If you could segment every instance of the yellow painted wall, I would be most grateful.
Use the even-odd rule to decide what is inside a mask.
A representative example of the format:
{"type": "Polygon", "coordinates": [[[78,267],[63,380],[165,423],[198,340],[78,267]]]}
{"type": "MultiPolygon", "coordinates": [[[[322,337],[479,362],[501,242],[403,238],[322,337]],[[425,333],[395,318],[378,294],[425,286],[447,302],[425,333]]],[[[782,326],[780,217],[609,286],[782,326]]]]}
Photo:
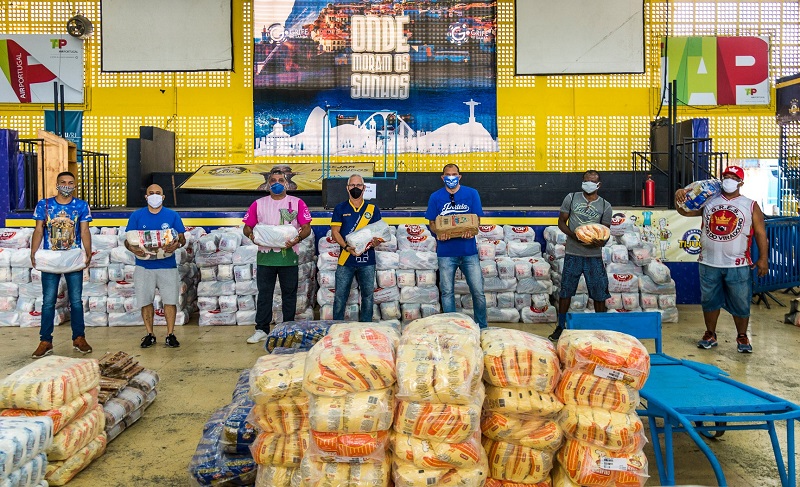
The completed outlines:
{"type": "MultiPolygon", "coordinates": [[[[499,152],[445,156],[400,155],[400,171],[439,170],[445,161],[458,163],[463,171],[582,171],[589,167],[605,170],[629,169],[632,151],[648,150],[649,124],[659,110],[659,38],[666,35],[770,35],[772,46],[771,78],[793,74],[800,70],[800,32],[797,0],[694,2],[645,0],[646,74],[626,75],[560,76],[514,76],[514,0],[498,0],[498,126],[499,152]]],[[[66,21],[76,9],[95,23],[95,34],[85,43],[86,69],[85,104],[66,107],[84,110],[83,148],[111,154],[113,202],[124,204],[125,166],[125,138],[138,137],[139,125],[153,125],[176,132],[178,170],[191,171],[204,164],[240,164],[277,159],[253,157],[252,54],[252,1],[234,0],[234,72],[185,73],[100,73],[100,0],[72,2],[56,0],[0,0],[0,33],[63,34],[66,21]]],[[[715,150],[729,152],[731,158],[778,158],[778,130],[774,120],[774,91],[772,104],[762,107],[680,108],[679,118],[708,117],[715,150]]],[[[32,137],[43,124],[43,110],[50,106],[0,104],[0,127],[19,130],[22,137],[32,137]]],[[[320,158],[307,157],[302,162],[318,162],[320,158]]]]}

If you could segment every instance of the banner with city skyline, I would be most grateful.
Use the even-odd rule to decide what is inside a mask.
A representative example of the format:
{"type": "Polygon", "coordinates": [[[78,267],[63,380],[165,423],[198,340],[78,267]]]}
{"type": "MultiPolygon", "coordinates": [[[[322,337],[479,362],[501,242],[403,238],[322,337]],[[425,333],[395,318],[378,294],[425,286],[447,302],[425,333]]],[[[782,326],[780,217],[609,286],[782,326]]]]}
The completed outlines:
{"type": "Polygon", "coordinates": [[[371,2],[362,0],[254,0],[254,63],[253,67],[255,155],[353,155],[391,153],[442,154],[497,151],[496,90],[496,1],[457,2],[452,0],[371,2]]]}

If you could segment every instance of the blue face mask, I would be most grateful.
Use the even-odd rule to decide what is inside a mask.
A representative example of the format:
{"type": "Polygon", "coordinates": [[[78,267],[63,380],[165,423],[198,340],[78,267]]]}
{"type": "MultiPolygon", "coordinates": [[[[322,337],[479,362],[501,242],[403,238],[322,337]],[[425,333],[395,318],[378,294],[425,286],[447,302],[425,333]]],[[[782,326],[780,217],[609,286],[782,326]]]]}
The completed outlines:
{"type": "Polygon", "coordinates": [[[458,176],[445,176],[444,178],[444,182],[447,188],[451,189],[455,189],[459,184],[460,177],[458,176]]]}
{"type": "Polygon", "coordinates": [[[270,190],[272,194],[280,194],[284,192],[285,188],[283,184],[279,183],[275,183],[270,186],[270,190]]]}

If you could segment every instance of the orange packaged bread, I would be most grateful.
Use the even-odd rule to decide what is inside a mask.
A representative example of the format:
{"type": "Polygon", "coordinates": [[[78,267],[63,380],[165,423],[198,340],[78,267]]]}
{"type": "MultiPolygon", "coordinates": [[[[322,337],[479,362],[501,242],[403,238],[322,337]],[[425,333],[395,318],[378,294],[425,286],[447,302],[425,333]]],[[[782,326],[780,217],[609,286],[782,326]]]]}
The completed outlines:
{"type": "Polygon", "coordinates": [[[99,388],[93,388],[77,397],[68,403],[56,408],[48,410],[16,409],[8,409],[0,410],[0,417],[28,417],[43,416],[50,417],[53,421],[53,430],[54,434],[58,432],[74,419],[83,415],[88,411],[94,408],[98,403],[98,398],[99,388]]]}
{"type": "Polygon", "coordinates": [[[443,486],[448,487],[484,487],[488,474],[488,462],[485,451],[480,448],[480,459],[474,466],[465,468],[422,468],[395,455],[392,464],[392,474],[395,487],[443,486]]]}
{"type": "Polygon", "coordinates": [[[104,454],[107,443],[107,437],[105,432],[101,432],[86,445],[64,461],[49,461],[46,472],[45,479],[51,486],[63,486],[86,467],[94,460],[104,454]]]}
{"type": "Polygon", "coordinates": [[[54,436],[52,445],[46,451],[49,461],[66,460],[98,436],[105,429],[105,417],[102,405],[96,405],[93,409],[83,416],[74,420],[70,423],[54,436]]]}
{"type": "Polygon", "coordinates": [[[492,478],[530,484],[534,484],[544,481],[549,477],[553,464],[554,453],[524,447],[505,442],[498,442],[484,437],[483,444],[489,463],[489,476],[492,478]]]}
{"type": "Polygon", "coordinates": [[[43,410],[51,410],[67,404],[85,392],[95,388],[99,385],[100,377],[99,366],[97,360],[89,359],[77,359],[52,355],[38,360],[12,373],[0,382],[0,408],[43,410]]]}
{"type": "Polygon", "coordinates": [[[602,241],[608,240],[610,236],[610,229],[604,225],[600,224],[586,224],[580,226],[575,229],[575,235],[578,240],[584,243],[589,244],[597,240],[602,241]]]}
{"type": "Polygon", "coordinates": [[[514,415],[507,415],[497,411],[484,410],[482,414],[481,427],[484,436],[493,440],[507,442],[534,449],[546,451],[555,451],[561,446],[564,440],[564,434],[558,423],[552,419],[543,419],[535,418],[527,419],[514,415]]]}
{"type": "Polygon", "coordinates": [[[306,455],[316,461],[339,462],[350,462],[354,461],[361,462],[369,460],[380,462],[385,458],[387,448],[389,444],[389,431],[383,431],[368,433],[341,434],[334,432],[319,432],[311,430],[310,434],[309,449],[306,455]]]}
{"type": "Polygon", "coordinates": [[[562,411],[559,419],[559,423],[567,437],[576,440],[617,452],[625,453],[638,451],[642,449],[647,441],[643,431],[644,427],[639,417],[635,412],[627,414],[586,406],[567,405],[562,411]]]}
{"type": "Polygon", "coordinates": [[[551,393],[559,378],[560,364],[554,347],[549,340],[522,331],[497,328],[490,328],[482,331],[481,336],[481,347],[484,353],[484,366],[483,379],[489,384],[502,387],[525,387],[551,393]]]}
{"type": "Polygon", "coordinates": [[[565,370],[554,392],[555,396],[566,405],[590,406],[623,413],[630,413],[636,410],[640,399],[637,391],[622,382],[604,378],[574,370],[565,370]]]}
{"type": "Polygon", "coordinates": [[[303,394],[302,387],[304,370],[307,352],[299,352],[290,354],[276,354],[264,355],[258,359],[252,369],[249,377],[250,397],[258,404],[265,404],[281,398],[299,396],[303,394]]]}
{"type": "Polygon", "coordinates": [[[614,452],[573,440],[567,440],[564,447],[557,452],[557,459],[570,479],[578,485],[588,485],[600,487],[643,487],[648,478],[648,463],[645,454],[641,451],[629,454],[625,454],[614,452]]]}
{"type": "Polygon", "coordinates": [[[412,435],[419,438],[450,443],[459,443],[465,441],[477,431],[479,431],[481,405],[454,405],[437,403],[398,401],[394,424],[394,431],[400,434],[412,435]]]}
{"type": "Polygon", "coordinates": [[[257,426],[259,430],[266,433],[289,434],[309,429],[308,402],[308,396],[304,393],[299,396],[293,397],[286,397],[267,403],[254,405],[246,421],[257,426]]]}
{"type": "Polygon", "coordinates": [[[523,388],[504,388],[492,386],[486,386],[486,397],[484,401],[484,409],[524,417],[545,417],[555,415],[562,409],[564,405],[558,396],[553,393],[541,392],[533,389],[523,388]]]}
{"type": "Polygon", "coordinates": [[[621,381],[638,390],[643,387],[649,374],[650,364],[650,356],[646,349],[639,340],[631,336],[620,332],[604,330],[566,330],[559,339],[557,349],[559,358],[564,369],[576,369],[602,377],[621,381]]]}
{"type": "Polygon", "coordinates": [[[480,433],[475,432],[467,441],[459,443],[449,443],[424,440],[410,435],[394,434],[392,446],[395,456],[422,468],[443,469],[453,469],[470,468],[479,464],[483,453],[483,449],[480,442],[480,433]]]}
{"type": "Polygon", "coordinates": [[[549,475],[545,480],[534,484],[529,484],[491,478],[488,478],[486,482],[484,487],[554,487],[549,475]]]}
{"type": "Polygon", "coordinates": [[[299,467],[301,461],[308,446],[308,436],[306,432],[285,435],[268,433],[260,433],[250,446],[251,453],[255,462],[260,465],[267,465],[285,467],[299,467]]]}

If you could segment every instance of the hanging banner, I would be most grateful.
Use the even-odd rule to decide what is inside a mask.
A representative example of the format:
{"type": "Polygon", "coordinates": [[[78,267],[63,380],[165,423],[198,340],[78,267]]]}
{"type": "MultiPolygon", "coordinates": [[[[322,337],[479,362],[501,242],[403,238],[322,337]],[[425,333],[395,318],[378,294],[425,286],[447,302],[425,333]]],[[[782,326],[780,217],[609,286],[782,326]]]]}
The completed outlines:
{"type": "Polygon", "coordinates": [[[789,77],[779,78],[776,82],[776,96],[777,100],[776,107],[776,118],[779,124],[786,124],[800,121],[800,73],[789,77]]]}
{"type": "Polygon", "coordinates": [[[614,211],[612,218],[612,232],[635,228],[640,235],[642,241],[654,245],[656,258],[664,262],[696,262],[700,252],[701,217],[682,217],[677,211],[640,209],[636,210],[614,211]]]}
{"type": "Polygon", "coordinates": [[[497,150],[496,95],[496,1],[479,0],[468,3],[446,0],[432,4],[391,0],[378,3],[346,0],[254,0],[254,79],[255,155],[344,155],[406,153],[446,154],[497,150]]]}
{"type": "MultiPolygon", "coordinates": [[[[65,126],[61,131],[63,138],[76,144],[78,150],[82,150],[82,121],[83,111],[65,111],[64,121],[65,126]]],[[[49,132],[55,133],[56,124],[55,121],[55,112],[52,110],[45,110],[45,130],[49,132]]],[[[62,123],[59,118],[59,125],[62,123]]]]}
{"type": "Polygon", "coordinates": [[[0,70],[3,74],[0,78],[0,103],[54,103],[53,81],[57,81],[64,86],[64,103],[83,103],[84,70],[83,65],[83,41],[67,35],[39,35],[30,34],[8,35],[2,34],[0,38],[0,70]]]}
{"type": "MultiPolygon", "coordinates": [[[[240,191],[244,190],[261,191],[269,191],[268,178],[272,169],[280,169],[286,178],[288,191],[320,191],[322,187],[322,169],[319,163],[294,163],[290,165],[282,164],[214,165],[204,165],[179,186],[182,189],[211,190],[227,190],[240,191]]],[[[354,174],[359,174],[363,177],[373,177],[374,163],[331,164],[329,177],[336,178],[346,178],[354,174]]]]}
{"type": "MultiPolygon", "coordinates": [[[[677,80],[677,105],[770,105],[769,66],[769,37],[671,37],[662,39],[662,66],[661,81],[670,84],[672,80],[677,80]]],[[[663,104],[669,104],[669,92],[662,85],[663,104]]]]}

